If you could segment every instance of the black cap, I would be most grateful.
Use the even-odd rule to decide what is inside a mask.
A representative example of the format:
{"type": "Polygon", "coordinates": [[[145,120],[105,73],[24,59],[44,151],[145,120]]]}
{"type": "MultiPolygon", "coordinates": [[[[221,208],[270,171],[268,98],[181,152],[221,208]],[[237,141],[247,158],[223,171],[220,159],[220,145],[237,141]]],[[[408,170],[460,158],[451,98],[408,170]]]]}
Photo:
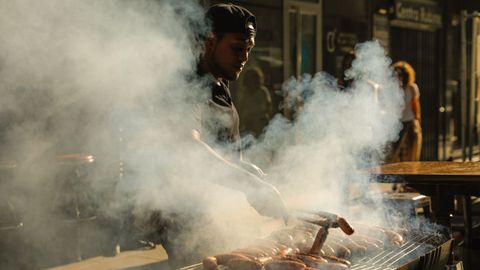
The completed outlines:
{"type": "Polygon", "coordinates": [[[256,35],[256,20],[254,15],[250,11],[245,8],[230,3],[228,4],[220,4],[212,5],[207,12],[206,16],[212,23],[212,31],[215,33],[238,33],[252,35],[256,35]]]}

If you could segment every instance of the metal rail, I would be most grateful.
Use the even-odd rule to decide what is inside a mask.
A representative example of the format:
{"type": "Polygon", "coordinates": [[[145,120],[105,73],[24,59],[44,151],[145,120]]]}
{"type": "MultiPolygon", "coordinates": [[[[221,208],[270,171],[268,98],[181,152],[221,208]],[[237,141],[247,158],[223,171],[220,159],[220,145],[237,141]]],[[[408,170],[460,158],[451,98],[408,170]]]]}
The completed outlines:
{"type": "MultiPolygon", "coordinates": [[[[427,247],[426,245],[438,246],[442,243],[434,243],[433,239],[435,239],[435,235],[430,235],[424,236],[418,235],[410,239],[403,244],[399,250],[385,250],[372,257],[365,257],[359,260],[352,265],[351,270],[374,270],[379,269],[392,270],[397,269],[403,265],[403,264],[413,260],[413,259],[408,257],[413,253],[427,247]]],[[[414,258],[416,260],[418,256],[414,258]]]]}
{"type": "Polygon", "coordinates": [[[476,122],[476,115],[478,111],[476,84],[476,73],[478,68],[476,65],[477,50],[476,52],[477,32],[477,21],[480,17],[480,12],[476,11],[472,13],[468,13],[464,9],[461,13],[461,64],[460,69],[461,89],[461,136],[462,158],[463,161],[468,160],[472,162],[474,150],[474,140],[478,134],[476,122]],[[470,53],[470,70],[468,67],[468,62],[467,58],[468,54],[467,27],[467,23],[470,19],[472,22],[471,32],[470,53]],[[470,72],[470,76],[466,75],[470,72]],[[468,84],[471,87],[467,87],[468,84]]]}

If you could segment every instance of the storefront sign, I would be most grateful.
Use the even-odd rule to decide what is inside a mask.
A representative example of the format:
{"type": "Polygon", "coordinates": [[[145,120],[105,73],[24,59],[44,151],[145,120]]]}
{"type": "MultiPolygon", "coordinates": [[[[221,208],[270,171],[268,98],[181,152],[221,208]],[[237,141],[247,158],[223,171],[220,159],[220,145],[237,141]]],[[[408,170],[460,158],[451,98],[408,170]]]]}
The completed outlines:
{"type": "Polygon", "coordinates": [[[424,0],[419,1],[409,0],[396,0],[394,8],[394,16],[397,21],[403,21],[411,23],[415,23],[437,27],[442,27],[442,15],[441,10],[437,3],[435,2],[424,0]]]}
{"type": "Polygon", "coordinates": [[[356,33],[346,32],[338,32],[336,28],[331,31],[328,31],[326,37],[326,48],[329,53],[338,52],[346,53],[352,51],[354,47],[358,42],[358,37],[356,33]]]}

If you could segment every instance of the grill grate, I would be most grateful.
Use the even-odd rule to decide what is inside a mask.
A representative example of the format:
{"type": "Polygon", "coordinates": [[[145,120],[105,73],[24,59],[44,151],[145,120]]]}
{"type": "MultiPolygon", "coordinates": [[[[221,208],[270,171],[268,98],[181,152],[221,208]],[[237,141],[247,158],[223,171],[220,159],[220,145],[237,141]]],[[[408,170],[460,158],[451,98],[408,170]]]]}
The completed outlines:
{"type": "MultiPolygon", "coordinates": [[[[351,270],[399,270],[414,269],[429,270],[444,269],[450,252],[451,239],[449,240],[438,235],[427,235],[419,233],[411,233],[403,245],[399,248],[384,250],[376,254],[371,254],[367,256],[352,258],[352,263],[351,270]],[[412,265],[418,265],[413,268],[412,265]]],[[[203,269],[202,263],[195,264],[181,268],[179,270],[199,270],[203,269]]],[[[227,267],[219,267],[219,270],[227,269],[227,267]]]]}
{"type": "Polygon", "coordinates": [[[435,269],[436,264],[443,264],[439,261],[444,261],[443,265],[445,265],[450,248],[451,240],[445,240],[441,241],[438,236],[432,235],[424,235],[413,233],[408,240],[399,249],[391,250],[384,250],[373,256],[363,257],[357,260],[355,260],[351,268],[353,270],[374,270],[379,269],[391,270],[408,268],[407,265],[414,263],[419,263],[423,262],[423,266],[417,269],[435,269]],[[441,253],[445,254],[447,256],[441,257],[441,253]],[[433,254],[433,256],[428,255],[433,254]]]}

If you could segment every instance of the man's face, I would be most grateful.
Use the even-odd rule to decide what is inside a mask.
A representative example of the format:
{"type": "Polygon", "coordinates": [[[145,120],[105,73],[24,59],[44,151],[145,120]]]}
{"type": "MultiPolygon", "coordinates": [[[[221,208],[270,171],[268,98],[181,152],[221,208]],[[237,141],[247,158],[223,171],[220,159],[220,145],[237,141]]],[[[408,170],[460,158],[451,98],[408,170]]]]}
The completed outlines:
{"type": "Polygon", "coordinates": [[[215,77],[219,77],[228,80],[236,80],[243,69],[248,59],[251,50],[255,44],[254,36],[249,36],[244,34],[230,33],[224,33],[221,37],[215,36],[210,40],[211,43],[207,45],[206,55],[212,72],[215,77]]]}

